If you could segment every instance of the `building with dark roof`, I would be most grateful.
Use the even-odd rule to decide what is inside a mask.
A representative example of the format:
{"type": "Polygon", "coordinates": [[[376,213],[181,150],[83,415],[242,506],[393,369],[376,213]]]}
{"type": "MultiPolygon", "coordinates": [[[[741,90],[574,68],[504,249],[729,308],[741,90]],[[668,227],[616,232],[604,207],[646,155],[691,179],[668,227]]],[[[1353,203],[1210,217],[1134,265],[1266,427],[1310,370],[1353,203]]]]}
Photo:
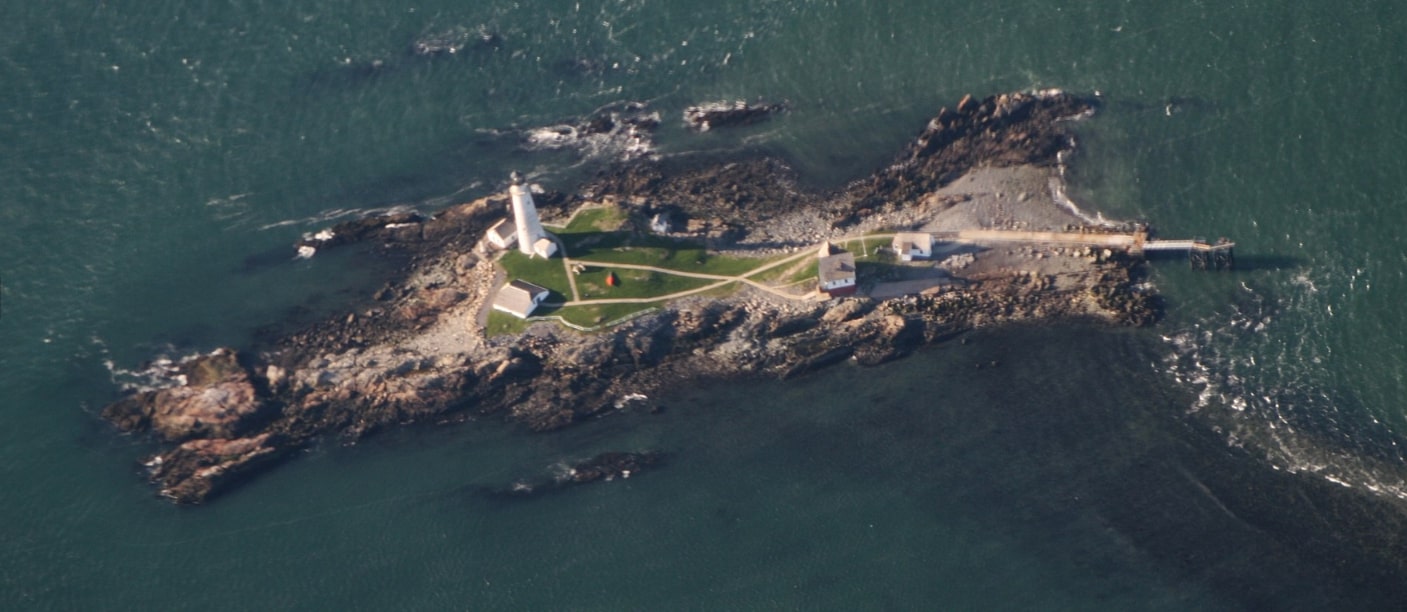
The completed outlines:
{"type": "Polygon", "coordinates": [[[841,250],[837,253],[832,253],[833,247],[828,242],[822,244],[818,257],[818,289],[823,292],[833,297],[853,294],[857,291],[856,278],[856,267],[853,253],[841,250]]]}

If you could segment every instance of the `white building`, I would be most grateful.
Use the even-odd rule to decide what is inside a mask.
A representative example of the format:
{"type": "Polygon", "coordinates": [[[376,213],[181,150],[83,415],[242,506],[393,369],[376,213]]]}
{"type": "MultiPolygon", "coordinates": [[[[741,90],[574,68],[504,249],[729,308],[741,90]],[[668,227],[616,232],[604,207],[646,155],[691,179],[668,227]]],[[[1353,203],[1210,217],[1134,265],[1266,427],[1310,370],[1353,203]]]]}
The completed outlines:
{"type": "Polygon", "coordinates": [[[545,258],[549,258],[557,252],[557,245],[555,241],[550,238],[544,237],[534,242],[532,248],[532,254],[545,258]]]}
{"type": "Polygon", "coordinates": [[[549,290],[545,288],[523,280],[515,279],[503,286],[496,295],[493,304],[494,309],[525,319],[548,297],[549,290]]]}
{"type": "Polygon", "coordinates": [[[933,251],[933,235],[926,233],[905,232],[896,234],[893,239],[893,249],[902,261],[912,261],[916,259],[931,259],[933,251]]]}
{"type": "Polygon", "coordinates": [[[852,295],[857,291],[856,278],[856,267],[853,253],[841,250],[837,253],[832,253],[833,249],[828,241],[821,245],[818,255],[818,289],[823,292],[833,297],[837,296],[852,295]]]}
{"type": "Polygon", "coordinates": [[[506,249],[512,246],[516,241],[516,227],[512,220],[505,218],[492,225],[487,232],[486,236],[490,244],[499,249],[506,249]]]}

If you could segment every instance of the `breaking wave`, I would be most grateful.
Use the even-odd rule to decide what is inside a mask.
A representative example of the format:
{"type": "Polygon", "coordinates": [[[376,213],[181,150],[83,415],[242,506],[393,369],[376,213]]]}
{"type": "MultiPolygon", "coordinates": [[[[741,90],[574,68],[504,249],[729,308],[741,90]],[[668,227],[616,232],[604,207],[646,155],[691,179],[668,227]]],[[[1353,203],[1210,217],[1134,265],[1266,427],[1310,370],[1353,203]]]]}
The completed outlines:
{"type": "MultiPolygon", "coordinates": [[[[181,365],[206,355],[198,354],[188,354],[178,357],[171,357],[176,348],[168,346],[162,354],[134,369],[119,368],[112,359],[106,355],[106,346],[101,340],[94,338],[93,342],[104,353],[103,366],[108,370],[111,382],[124,392],[145,392],[185,385],[187,381],[185,375],[181,373],[181,365]]],[[[222,349],[217,349],[208,356],[218,355],[222,349]]]]}
{"type": "Polygon", "coordinates": [[[1193,390],[1196,398],[1188,408],[1189,416],[1210,426],[1231,445],[1264,457],[1274,469],[1296,474],[1308,474],[1345,487],[1407,501],[1407,458],[1401,446],[1407,443],[1352,396],[1328,391],[1328,385],[1318,379],[1329,345],[1308,331],[1316,327],[1301,320],[1307,312],[1327,313],[1329,304],[1322,304],[1315,280],[1306,272],[1293,277],[1282,296],[1242,283],[1240,297],[1233,302],[1231,316],[1215,315],[1162,338],[1174,350],[1165,358],[1166,371],[1179,383],[1193,390]]]}

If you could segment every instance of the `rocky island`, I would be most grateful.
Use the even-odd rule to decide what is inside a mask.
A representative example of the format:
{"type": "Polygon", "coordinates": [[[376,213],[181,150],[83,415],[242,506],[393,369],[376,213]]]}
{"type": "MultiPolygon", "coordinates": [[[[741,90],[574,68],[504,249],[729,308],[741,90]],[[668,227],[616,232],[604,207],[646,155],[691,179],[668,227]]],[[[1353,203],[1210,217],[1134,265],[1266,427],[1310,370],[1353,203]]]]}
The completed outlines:
{"type": "MultiPolygon", "coordinates": [[[[161,494],[179,503],[197,503],[320,438],[355,440],[383,427],[416,421],[452,422],[494,414],[536,430],[553,430],[648,397],[666,386],[747,376],[793,377],[844,362],[873,367],[976,327],[1024,321],[1094,320],[1116,325],[1146,325],[1158,317],[1158,298],[1139,287],[1141,259],[1125,249],[1042,242],[983,243],[971,231],[998,230],[1096,235],[1135,231],[1086,217],[1064,197],[1061,164],[1075,143],[1066,122],[1092,115],[1095,102],[1056,90],[971,98],[939,111],[888,166],[828,193],[809,192],[781,160],[766,157],[703,162],[663,161],[640,153],[652,122],[629,122],[627,157],[571,191],[560,192],[518,185],[531,193],[552,242],[544,258],[503,249],[485,237],[507,215],[509,195],[496,194],[428,215],[410,213],[349,222],[304,241],[305,252],[363,240],[406,255],[407,265],[380,289],[336,316],[253,347],[222,349],[171,366],[165,387],[134,392],[103,409],[103,416],[124,431],[149,432],[166,446],[144,463],[161,494]],[[515,279],[542,290],[522,319],[493,308],[498,291],[515,279]]],[[[653,453],[611,455],[578,471],[580,481],[607,480],[653,462],[653,453]]],[[[584,122],[598,135],[612,133],[617,120],[584,122]]]]}

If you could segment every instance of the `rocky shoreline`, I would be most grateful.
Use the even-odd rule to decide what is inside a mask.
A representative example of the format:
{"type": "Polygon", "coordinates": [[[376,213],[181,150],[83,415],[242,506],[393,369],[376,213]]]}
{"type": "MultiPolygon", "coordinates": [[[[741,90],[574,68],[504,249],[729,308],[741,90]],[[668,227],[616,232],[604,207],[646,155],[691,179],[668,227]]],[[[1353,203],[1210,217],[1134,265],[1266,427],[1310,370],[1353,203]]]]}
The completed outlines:
{"type": "MultiPolygon", "coordinates": [[[[922,291],[903,291],[909,280],[899,268],[863,273],[860,282],[872,296],[827,301],[788,299],[747,287],[726,298],[684,298],[606,332],[583,334],[543,321],[517,336],[485,337],[480,317],[500,280],[495,262],[479,241],[487,227],[503,214],[505,196],[491,196],[423,217],[412,215],[354,221],[334,228],[308,249],[366,240],[408,256],[405,269],[369,298],[339,315],[241,351],[224,349],[181,362],[167,387],[133,393],[104,408],[102,415],[124,431],[149,432],[169,446],[144,462],[162,495],[181,503],[198,503],[316,440],[332,436],[352,441],[385,426],[420,421],[451,422],[495,414],[539,431],[559,428],[615,408],[622,399],[687,382],[754,376],[794,377],[846,361],[873,367],[976,327],[1015,322],[1090,319],[1121,325],[1147,325],[1159,316],[1158,296],[1138,289],[1142,262],[1119,253],[1037,247],[953,250],[927,269],[922,291]]],[[[664,203],[702,221],[710,250],[745,256],[811,248],[821,240],[884,229],[941,230],[996,227],[1062,229],[1088,223],[1057,203],[1058,163],[1074,144],[1064,121],[1093,113],[1092,101],[1050,90],[970,99],[940,111],[890,165],[833,193],[811,193],[800,187],[786,163],[769,157],[692,165],[641,158],[614,166],[571,193],[542,193],[537,202],[545,217],[562,216],[584,204],[610,201],[641,214],[664,203]]],[[[643,455],[623,454],[627,466],[643,455]]]]}

